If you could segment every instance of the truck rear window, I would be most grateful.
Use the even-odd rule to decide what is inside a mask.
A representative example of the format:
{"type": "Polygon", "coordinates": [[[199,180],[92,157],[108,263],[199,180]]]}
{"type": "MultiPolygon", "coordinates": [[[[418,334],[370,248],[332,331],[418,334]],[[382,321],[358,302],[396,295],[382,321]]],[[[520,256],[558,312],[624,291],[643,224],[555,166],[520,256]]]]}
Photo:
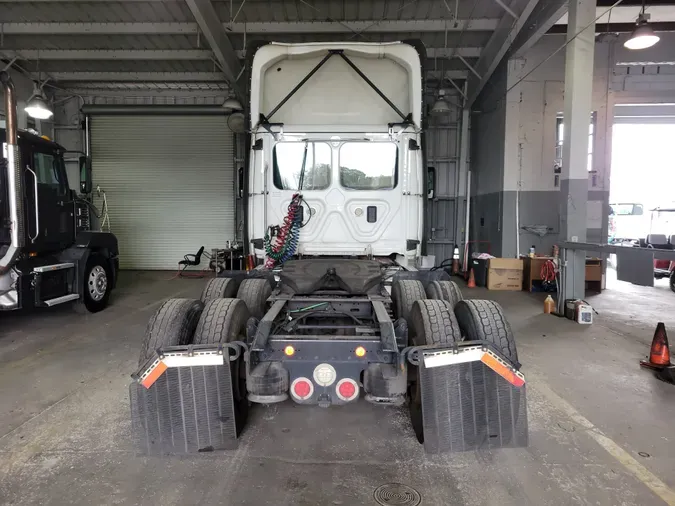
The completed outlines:
{"type": "Polygon", "coordinates": [[[339,167],[340,183],[344,188],[356,190],[377,190],[392,189],[396,187],[398,176],[398,148],[394,143],[386,142],[345,142],[339,148],[339,167]]]}
{"type": "Polygon", "coordinates": [[[280,142],[275,145],[273,153],[273,178],[275,187],[282,190],[322,190],[328,188],[331,183],[331,161],[332,151],[328,143],[322,142],[280,142]]]}

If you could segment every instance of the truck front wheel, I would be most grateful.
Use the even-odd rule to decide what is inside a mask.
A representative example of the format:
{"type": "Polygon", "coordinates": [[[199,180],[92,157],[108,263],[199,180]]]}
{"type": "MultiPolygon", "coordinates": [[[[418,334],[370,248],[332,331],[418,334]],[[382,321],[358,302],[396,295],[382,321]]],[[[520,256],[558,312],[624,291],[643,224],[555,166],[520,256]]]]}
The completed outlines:
{"type": "Polygon", "coordinates": [[[113,275],[110,269],[109,262],[101,255],[97,253],[92,253],[89,257],[85,267],[83,279],[83,289],[81,302],[89,312],[95,313],[104,309],[108,304],[113,285],[113,275]]]}

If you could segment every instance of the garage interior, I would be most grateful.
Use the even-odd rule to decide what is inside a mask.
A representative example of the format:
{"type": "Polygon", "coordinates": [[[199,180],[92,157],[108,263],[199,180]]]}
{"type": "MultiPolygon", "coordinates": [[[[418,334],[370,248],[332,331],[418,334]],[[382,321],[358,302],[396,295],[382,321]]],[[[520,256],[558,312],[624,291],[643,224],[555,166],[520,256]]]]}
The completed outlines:
{"type": "MultiPolygon", "coordinates": [[[[608,251],[576,249],[573,243],[607,245],[614,169],[623,181],[621,200],[631,198],[630,179],[644,178],[646,162],[672,168],[672,142],[661,139],[655,156],[649,144],[625,146],[618,127],[635,124],[672,126],[675,119],[675,7],[674,1],[542,0],[321,0],[0,0],[0,69],[7,68],[17,88],[19,128],[32,128],[70,150],[92,155],[95,206],[106,210],[104,226],[119,237],[121,274],[109,307],[100,313],[81,316],[65,305],[36,312],[2,314],[0,345],[0,504],[178,504],[323,505],[392,504],[675,505],[675,388],[638,365],[649,352],[657,322],[675,329],[674,294],[666,283],[615,282],[607,266],[608,251]],[[431,456],[412,438],[407,409],[374,406],[362,400],[349,407],[300,406],[290,402],[257,407],[236,451],[164,458],[139,456],[131,441],[128,386],[148,320],[166,298],[198,298],[207,280],[175,277],[177,262],[203,245],[206,251],[245,241],[241,170],[246,164],[247,146],[231,100],[246,104],[248,89],[246,59],[255,42],[382,42],[421,39],[427,50],[423,61],[426,157],[436,176],[433,198],[428,201],[425,227],[426,249],[438,265],[458,250],[463,261],[467,242],[496,257],[513,258],[567,244],[563,298],[585,299],[597,311],[591,326],[541,313],[545,293],[493,291],[459,282],[467,299],[494,299],[503,306],[517,339],[522,371],[529,381],[529,447],[431,456]],[[660,38],[656,45],[635,51],[624,47],[642,11],[660,38]],[[586,256],[601,257],[601,293],[585,293],[586,256]],[[55,115],[46,121],[30,117],[23,109],[40,92],[55,115]],[[393,495],[375,500],[375,490],[390,483],[415,488],[420,498],[393,495]]],[[[71,189],[80,190],[79,160],[76,154],[65,159],[71,189]]],[[[663,187],[655,168],[648,184],[663,187]]]]}

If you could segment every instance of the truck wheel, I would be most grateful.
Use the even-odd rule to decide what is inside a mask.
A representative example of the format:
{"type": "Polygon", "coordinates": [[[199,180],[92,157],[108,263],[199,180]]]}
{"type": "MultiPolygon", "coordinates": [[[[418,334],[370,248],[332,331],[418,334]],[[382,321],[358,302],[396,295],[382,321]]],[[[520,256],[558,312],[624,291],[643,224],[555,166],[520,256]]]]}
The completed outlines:
{"type": "Polygon", "coordinates": [[[451,306],[447,301],[424,299],[414,303],[411,311],[409,331],[412,339],[412,344],[416,346],[431,345],[439,345],[450,344],[461,340],[461,334],[460,327],[451,306]]]}
{"type": "MultiPolygon", "coordinates": [[[[455,313],[464,337],[469,340],[485,340],[494,344],[496,348],[516,369],[520,369],[514,335],[501,307],[498,303],[488,300],[465,300],[459,302],[455,308],[455,313]]],[[[496,396],[491,399],[498,406],[491,412],[498,417],[502,443],[507,445],[511,440],[520,415],[521,393],[520,389],[511,387],[506,381],[499,381],[496,387],[496,396]]]]}
{"type": "Polygon", "coordinates": [[[409,320],[412,308],[415,301],[426,299],[426,296],[423,284],[417,280],[397,280],[392,287],[392,299],[394,303],[395,314],[396,318],[402,318],[409,320]]]}
{"type": "Polygon", "coordinates": [[[139,366],[143,364],[154,355],[157,348],[186,345],[191,343],[196,328],[205,305],[200,301],[192,299],[170,299],[163,303],[151,318],[146,329],[145,336],[141,348],[139,360],[139,366]]]}
{"type": "Polygon", "coordinates": [[[241,284],[237,292],[236,298],[245,302],[251,316],[261,319],[264,315],[266,311],[266,307],[267,299],[271,296],[272,289],[269,283],[266,279],[245,279],[241,284]]]}
{"type": "MultiPolygon", "coordinates": [[[[414,302],[411,313],[410,333],[414,346],[433,345],[450,345],[462,339],[459,325],[449,303],[442,300],[428,300],[414,302]]],[[[409,407],[412,425],[417,438],[420,443],[424,443],[421,388],[419,374],[419,370],[415,368],[413,376],[414,380],[410,386],[410,400],[409,407]]],[[[409,372],[413,373],[412,367],[409,372]]]]}
{"type": "MultiPolygon", "coordinates": [[[[219,298],[207,302],[201,315],[194,337],[194,344],[218,344],[241,340],[245,341],[246,323],[249,317],[249,312],[244,302],[238,299],[226,298],[219,298]]],[[[248,417],[249,404],[247,396],[245,363],[243,353],[236,362],[230,362],[232,386],[234,401],[235,422],[237,435],[241,433],[248,417]]]]}
{"type": "Polygon", "coordinates": [[[429,299],[443,300],[449,302],[453,309],[459,301],[463,300],[463,296],[457,284],[452,281],[433,281],[428,286],[426,292],[429,299]]]}
{"type": "Polygon", "coordinates": [[[205,303],[211,300],[219,298],[234,298],[237,291],[236,281],[231,278],[215,278],[210,280],[209,280],[200,297],[201,301],[205,303]]]}
{"type": "Polygon", "coordinates": [[[95,313],[104,309],[108,304],[114,281],[109,263],[105,257],[97,253],[92,253],[88,258],[86,263],[82,285],[82,297],[76,308],[80,311],[85,308],[88,312],[95,313]]]}
{"type": "Polygon", "coordinates": [[[455,314],[463,335],[468,340],[485,340],[491,342],[514,366],[518,366],[518,357],[514,335],[501,307],[498,303],[488,300],[462,300],[455,307],[455,314]]]}
{"type": "Polygon", "coordinates": [[[671,273],[669,281],[669,284],[672,291],[675,292],[675,271],[671,273]]]}

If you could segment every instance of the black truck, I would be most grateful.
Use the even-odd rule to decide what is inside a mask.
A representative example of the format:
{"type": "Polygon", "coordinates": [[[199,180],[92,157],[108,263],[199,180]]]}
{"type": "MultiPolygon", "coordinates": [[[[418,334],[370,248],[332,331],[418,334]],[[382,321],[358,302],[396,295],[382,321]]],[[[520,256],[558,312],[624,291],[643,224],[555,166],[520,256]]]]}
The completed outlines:
{"type": "MultiPolygon", "coordinates": [[[[2,152],[0,160],[0,310],[4,311],[52,306],[73,301],[90,312],[98,312],[107,306],[111,291],[115,285],[119,266],[117,238],[111,233],[91,231],[91,203],[69,187],[64,160],[65,149],[57,143],[29,132],[18,131],[15,92],[9,73],[1,72],[0,78],[4,91],[6,129],[0,129],[2,152]]],[[[92,187],[90,158],[80,156],[81,193],[90,194],[92,187]]]]}

